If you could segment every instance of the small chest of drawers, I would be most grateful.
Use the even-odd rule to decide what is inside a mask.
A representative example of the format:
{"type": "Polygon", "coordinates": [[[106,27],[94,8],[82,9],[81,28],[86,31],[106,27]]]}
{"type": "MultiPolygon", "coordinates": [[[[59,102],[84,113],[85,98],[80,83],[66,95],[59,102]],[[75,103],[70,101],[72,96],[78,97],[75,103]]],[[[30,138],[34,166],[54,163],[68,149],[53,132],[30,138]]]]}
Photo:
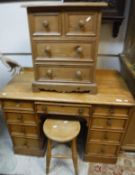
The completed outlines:
{"type": "Polygon", "coordinates": [[[101,8],[102,8],[108,5],[105,3],[96,3],[56,3],[42,4],[33,6],[29,5],[27,7],[28,17],[30,33],[32,50],[33,62],[35,74],[35,80],[32,85],[33,87],[33,91],[46,90],[53,90],[61,92],[84,92],[97,93],[97,86],[95,76],[95,71],[97,55],[99,34],[100,30],[101,12],[101,8]]]}

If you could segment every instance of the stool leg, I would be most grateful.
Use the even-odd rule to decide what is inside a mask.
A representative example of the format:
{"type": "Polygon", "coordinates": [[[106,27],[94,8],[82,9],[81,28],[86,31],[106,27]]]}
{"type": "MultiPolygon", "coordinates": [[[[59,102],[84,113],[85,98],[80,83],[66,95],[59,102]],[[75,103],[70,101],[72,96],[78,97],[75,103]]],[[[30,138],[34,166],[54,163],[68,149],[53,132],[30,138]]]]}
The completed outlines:
{"type": "Polygon", "coordinates": [[[78,175],[78,163],[77,154],[77,150],[76,139],[77,138],[73,139],[71,143],[72,155],[73,165],[74,163],[75,174],[78,175]]]}
{"type": "Polygon", "coordinates": [[[47,147],[46,161],[46,174],[50,173],[49,172],[50,163],[51,159],[51,148],[52,142],[49,138],[48,140],[47,147]]]}

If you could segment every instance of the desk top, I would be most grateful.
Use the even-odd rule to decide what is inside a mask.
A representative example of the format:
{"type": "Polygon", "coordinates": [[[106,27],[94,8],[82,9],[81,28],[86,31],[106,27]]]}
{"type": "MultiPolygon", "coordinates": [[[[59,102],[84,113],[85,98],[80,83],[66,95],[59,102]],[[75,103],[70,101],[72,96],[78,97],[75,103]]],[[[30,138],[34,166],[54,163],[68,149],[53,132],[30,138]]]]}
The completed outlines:
{"type": "Polygon", "coordinates": [[[97,94],[83,93],[68,93],[52,92],[48,91],[32,92],[32,82],[34,79],[34,74],[32,69],[28,68],[21,72],[21,74],[16,76],[13,80],[9,82],[7,86],[0,91],[0,99],[12,99],[27,100],[31,100],[53,102],[63,102],[72,103],[91,104],[95,104],[120,105],[131,106],[135,105],[135,104],[134,100],[125,83],[119,72],[112,70],[97,70],[96,75],[97,82],[98,92],[97,94]]]}

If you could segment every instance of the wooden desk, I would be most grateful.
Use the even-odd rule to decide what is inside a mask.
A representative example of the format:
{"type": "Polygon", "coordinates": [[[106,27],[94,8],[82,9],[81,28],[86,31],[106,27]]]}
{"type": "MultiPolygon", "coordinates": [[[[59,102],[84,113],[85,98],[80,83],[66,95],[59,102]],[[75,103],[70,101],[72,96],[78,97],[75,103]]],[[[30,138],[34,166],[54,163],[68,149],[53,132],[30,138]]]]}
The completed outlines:
{"type": "Polygon", "coordinates": [[[66,116],[70,119],[82,119],[86,121],[87,125],[87,136],[85,149],[84,154],[84,160],[90,161],[94,161],[111,163],[115,163],[121,147],[128,125],[134,104],[135,104],[132,96],[128,90],[124,82],[119,73],[115,71],[103,70],[98,70],[97,74],[98,94],[94,95],[87,93],[66,93],[50,92],[46,91],[42,92],[32,92],[32,82],[34,78],[33,71],[29,69],[25,69],[22,73],[11,81],[0,93],[1,105],[4,112],[10,134],[13,142],[13,146],[15,153],[25,154],[32,155],[43,155],[44,146],[43,142],[42,131],[42,116],[47,117],[45,116],[53,115],[54,117],[58,115],[62,117],[66,116]]]}

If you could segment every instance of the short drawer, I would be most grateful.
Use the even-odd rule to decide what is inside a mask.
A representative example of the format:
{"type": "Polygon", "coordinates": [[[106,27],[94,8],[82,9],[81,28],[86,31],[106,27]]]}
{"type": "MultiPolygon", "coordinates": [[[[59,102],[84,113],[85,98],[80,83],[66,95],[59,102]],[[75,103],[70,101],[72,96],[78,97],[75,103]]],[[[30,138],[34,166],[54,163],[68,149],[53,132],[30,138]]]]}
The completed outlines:
{"type": "Polygon", "coordinates": [[[84,116],[89,117],[90,113],[90,106],[80,105],[69,104],[68,106],[68,104],[54,103],[41,103],[36,102],[35,105],[36,103],[36,109],[37,113],[55,114],[61,115],[65,115],[80,116],[84,116]]]}
{"type": "Polygon", "coordinates": [[[8,127],[10,132],[12,136],[19,135],[23,136],[30,137],[38,138],[39,137],[38,134],[39,136],[38,129],[36,126],[28,126],[13,124],[8,124],[8,127]]]}
{"type": "Polygon", "coordinates": [[[91,124],[91,128],[95,129],[94,128],[110,129],[118,129],[123,130],[126,126],[127,120],[121,119],[106,118],[100,118],[96,117],[94,118],[93,116],[91,124]]]}
{"type": "Polygon", "coordinates": [[[14,147],[18,147],[19,149],[19,147],[30,148],[35,149],[33,148],[38,149],[41,147],[40,140],[38,139],[34,139],[21,137],[17,137],[13,136],[12,139],[14,146],[14,147]]]}
{"type": "Polygon", "coordinates": [[[91,144],[87,144],[86,151],[88,154],[96,154],[106,156],[113,156],[117,154],[118,146],[112,145],[108,145],[93,143],[89,143],[91,144]]]}
{"type": "Polygon", "coordinates": [[[30,30],[32,35],[37,36],[57,36],[61,35],[62,31],[62,25],[61,20],[62,22],[61,14],[56,12],[48,13],[50,12],[42,12],[42,11],[39,13],[30,13],[29,18],[30,30]]]}
{"type": "Polygon", "coordinates": [[[65,13],[65,34],[69,36],[95,36],[97,34],[98,18],[98,13],[94,12],[67,12],[69,13],[65,13]]]}
{"type": "Polygon", "coordinates": [[[111,132],[107,131],[95,130],[90,130],[88,136],[88,142],[92,141],[96,141],[103,142],[101,141],[108,142],[120,143],[121,139],[123,134],[119,132],[111,132]]]}
{"type": "Polygon", "coordinates": [[[24,101],[20,100],[22,101],[18,100],[6,100],[4,101],[3,102],[3,106],[4,110],[23,110],[24,111],[25,110],[29,111],[33,111],[33,102],[28,101],[24,101]]]}
{"type": "Polygon", "coordinates": [[[6,121],[9,123],[13,123],[26,124],[31,124],[36,125],[35,115],[33,114],[21,113],[7,112],[5,114],[6,121]]]}
{"type": "MultiPolygon", "coordinates": [[[[56,60],[60,60],[59,59],[63,60],[68,60],[70,61],[71,59],[77,61],[81,61],[85,59],[86,60],[91,61],[95,60],[96,54],[96,43],[95,39],[91,38],[93,39],[89,39],[89,41],[85,40],[81,40],[77,42],[75,41],[66,41],[68,40],[62,41],[48,41],[46,42],[37,40],[33,42],[34,53],[34,57],[37,58],[39,59],[37,60],[43,60],[48,58],[52,58],[56,60]]],[[[51,59],[50,60],[51,62],[51,59]]]]}
{"type": "Polygon", "coordinates": [[[94,106],[93,110],[93,114],[96,115],[102,115],[113,116],[116,117],[114,116],[118,117],[116,116],[123,117],[128,117],[129,113],[129,108],[128,108],[124,106],[106,106],[100,105],[102,106],[98,105],[100,106],[94,106]]]}
{"type": "Polygon", "coordinates": [[[70,82],[68,83],[76,82],[81,83],[79,82],[86,83],[90,83],[94,81],[94,65],[92,64],[88,64],[84,63],[80,64],[74,64],[68,63],[68,64],[56,62],[55,61],[52,65],[49,61],[48,63],[37,63],[35,64],[36,80],[41,82],[44,81],[63,82],[70,82]]]}

